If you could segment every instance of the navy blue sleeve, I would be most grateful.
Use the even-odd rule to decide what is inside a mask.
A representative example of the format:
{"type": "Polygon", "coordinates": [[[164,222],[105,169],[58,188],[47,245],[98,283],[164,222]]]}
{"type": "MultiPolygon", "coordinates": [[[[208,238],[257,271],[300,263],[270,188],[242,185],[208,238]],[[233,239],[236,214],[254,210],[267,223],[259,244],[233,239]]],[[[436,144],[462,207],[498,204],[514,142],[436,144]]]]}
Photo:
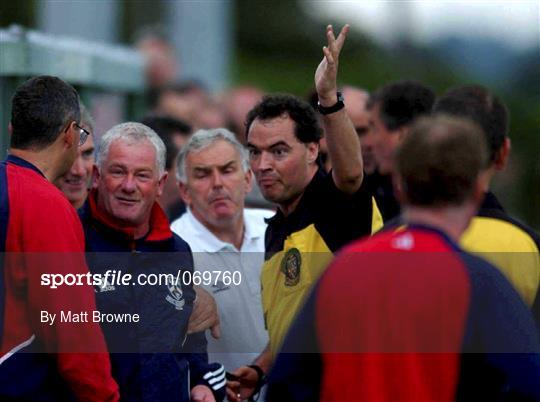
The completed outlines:
{"type": "Polygon", "coordinates": [[[531,308],[531,310],[537,326],[538,327],[540,328],[540,288],[539,288],[536,295],[535,299],[531,308]]]}
{"type": "Polygon", "coordinates": [[[279,402],[283,401],[294,402],[307,402],[319,400],[320,386],[322,375],[322,362],[317,339],[315,322],[316,318],[316,302],[318,285],[313,290],[306,303],[293,323],[280,352],[277,357],[275,363],[268,376],[267,402],[279,402]]]}
{"type": "Polygon", "coordinates": [[[191,386],[202,385],[208,386],[212,391],[217,402],[224,400],[226,392],[226,383],[224,366],[219,363],[209,363],[206,348],[207,343],[204,332],[199,332],[188,336],[183,346],[183,351],[182,356],[188,360],[190,368],[190,378],[191,386]]]}
{"type": "Polygon", "coordinates": [[[9,213],[8,182],[7,184],[6,162],[0,162],[0,345],[2,344],[4,325],[5,294],[4,273],[4,253],[6,249],[7,230],[8,226],[9,213]]]}
{"type": "Polygon", "coordinates": [[[482,374],[475,370],[462,370],[472,378],[462,378],[462,384],[478,385],[477,379],[493,388],[499,383],[499,389],[505,398],[529,398],[540,401],[540,347],[538,329],[530,311],[512,286],[497,269],[479,258],[463,253],[461,257],[467,266],[470,275],[472,288],[470,308],[464,342],[464,361],[469,361],[483,359],[485,368],[482,374]],[[491,373],[491,378],[478,378],[487,373],[491,373]]]}

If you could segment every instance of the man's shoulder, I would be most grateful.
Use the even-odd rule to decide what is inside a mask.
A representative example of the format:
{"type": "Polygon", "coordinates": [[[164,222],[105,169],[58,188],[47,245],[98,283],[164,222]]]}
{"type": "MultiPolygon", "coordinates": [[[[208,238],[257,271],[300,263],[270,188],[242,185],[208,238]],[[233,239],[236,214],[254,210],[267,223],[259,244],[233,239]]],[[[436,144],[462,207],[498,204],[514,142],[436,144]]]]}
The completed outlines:
{"type": "Polygon", "coordinates": [[[179,217],[173,221],[172,221],[170,226],[172,231],[177,234],[183,232],[185,229],[189,224],[188,212],[186,212],[179,217]]]}
{"type": "Polygon", "coordinates": [[[28,169],[15,167],[14,175],[8,177],[8,184],[10,195],[10,219],[13,218],[14,225],[10,225],[12,235],[21,239],[22,250],[39,252],[44,251],[81,251],[84,245],[82,229],[74,209],[62,192],[40,175],[28,169]]]}
{"type": "Polygon", "coordinates": [[[266,220],[271,218],[275,215],[275,211],[267,209],[251,208],[244,208],[244,218],[246,225],[249,225],[251,230],[256,231],[261,231],[264,235],[267,225],[266,220]]]}
{"type": "Polygon", "coordinates": [[[181,236],[177,234],[173,231],[171,240],[170,241],[170,250],[166,250],[164,251],[177,252],[191,252],[191,248],[190,247],[186,240],[184,240],[181,236]]]}
{"type": "MultiPolygon", "coordinates": [[[[74,209],[62,192],[56,187],[45,179],[31,172],[25,179],[24,183],[19,183],[18,188],[18,196],[16,201],[20,207],[24,207],[25,213],[36,219],[47,219],[45,220],[55,219],[58,215],[65,217],[62,219],[76,219],[76,214],[74,209]]],[[[62,225],[64,221],[59,221],[57,224],[62,225]]]]}
{"type": "Polygon", "coordinates": [[[187,212],[175,220],[171,223],[170,228],[173,233],[174,237],[179,239],[184,242],[190,243],[191,244],[196,236],[197,231],[192,222],[188,212],[187,212]]]}
{"type": "Polygon", "coordinates": [[[471,223],[462,237],[461,241],[465,248],[477,252],[538,252],[540,249],[540,241],[535,233],[531,230],[508,219],[501,219],[496,217],[482,216],[476,216],[471,221],[471,223]]]}

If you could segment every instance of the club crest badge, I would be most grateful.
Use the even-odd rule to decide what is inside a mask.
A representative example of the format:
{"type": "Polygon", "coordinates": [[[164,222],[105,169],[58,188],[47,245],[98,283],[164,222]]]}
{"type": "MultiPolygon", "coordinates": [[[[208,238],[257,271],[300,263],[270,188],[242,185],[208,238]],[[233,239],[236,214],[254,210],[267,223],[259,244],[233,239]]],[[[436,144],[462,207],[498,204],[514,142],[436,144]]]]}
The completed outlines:
{"type": "Polygon", "coordinates": [[[166,281],[169,293],[166,297],[166,300],[173,305],[174,305],[177,310],[183,310],[184,304],[185,306],[185,301],[183,297],[183,293],[180,285],[177,280],[168,277],[166,281]]]}
{"type": "Polygon", "coordinates": [[[281,271],[285,276],[285,286],[294,286],[298,284],[300,279],[301,261],[301,256],[300,251],[296,248],[292,248],[287,251],[284,256],[281,262],[281,271]]]}

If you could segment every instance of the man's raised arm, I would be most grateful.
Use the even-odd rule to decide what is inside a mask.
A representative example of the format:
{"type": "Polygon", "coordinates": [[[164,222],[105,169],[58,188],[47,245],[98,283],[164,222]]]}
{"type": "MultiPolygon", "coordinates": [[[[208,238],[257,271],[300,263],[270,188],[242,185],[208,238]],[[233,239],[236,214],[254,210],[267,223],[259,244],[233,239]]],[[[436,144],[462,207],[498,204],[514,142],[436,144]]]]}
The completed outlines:
{"type": "MultiPolygon", "coordinates": [[[[360,188],[363,178],[363,165],[360,144],[353,125],[343,107],[340,110],[326,114],[322,113],[322,117],[328,149],[333,168],[332,175],[337,188],[346,193],[354,193],[360,188]]],[[[338,102],[337,91],[337,76],[339,56],[350,26],[345,24],[336,40],[331,24],[326,27],[327,46],[323,47],[324,56],[315,73],[315,83],[320,105],[323,109],[332,107],[338,102]]]]}

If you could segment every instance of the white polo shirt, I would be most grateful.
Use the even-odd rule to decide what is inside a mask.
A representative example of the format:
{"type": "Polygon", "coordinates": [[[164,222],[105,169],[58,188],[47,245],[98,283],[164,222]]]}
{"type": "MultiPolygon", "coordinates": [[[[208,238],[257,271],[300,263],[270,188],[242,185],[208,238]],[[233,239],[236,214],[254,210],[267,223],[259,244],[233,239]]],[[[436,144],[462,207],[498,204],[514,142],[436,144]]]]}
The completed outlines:
{"type": "Polygon", "coordinates": [[[222,241],[209,231],[189,210],[171,224],[171,229],[189,244],[193,253],[195,271],[212,273],[212,284],[204,287],[216,300],[220,317],[221,337],[217,340],[207,334],[209,359],[224,364],[226,370],[231,371],[243,365],[251,363],[267,345],[268,335],[265,328],[261,298],[260,274],[264,259],[264,237],[266,226],[264,219],[274,215],[274,211],[245,208],[244,213],[245,230],[242,246],[239,251],[234,245],[222,241]],[[237,285],[224,283],[226,270],[237,280],[241,277],[241,283],[237,285]],[[212,271],[220,271],[222,276],[216,281],[217,274],[212,271]]]}

